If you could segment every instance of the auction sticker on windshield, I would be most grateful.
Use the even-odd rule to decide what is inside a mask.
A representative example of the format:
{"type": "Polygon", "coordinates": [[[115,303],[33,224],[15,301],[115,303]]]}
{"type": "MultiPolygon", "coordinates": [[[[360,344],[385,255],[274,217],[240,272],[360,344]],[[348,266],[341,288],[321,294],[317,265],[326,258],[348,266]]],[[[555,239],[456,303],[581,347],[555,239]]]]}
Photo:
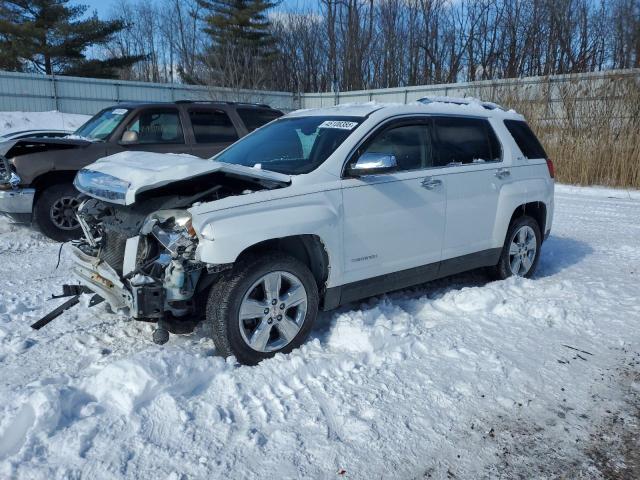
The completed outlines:
{"type": "Polygon", "coordinates": [[[357,126],[358,122],[330,120],[328,120],[321,123],[318,128],[330,128],[347,130],[351,130],[357,126]]]}
{"type": "Polygon", "coordinates": [[[112,112],[113,115],[123,115],[127,113],[129,111],[126,109],[114,109],[112,112]]]}

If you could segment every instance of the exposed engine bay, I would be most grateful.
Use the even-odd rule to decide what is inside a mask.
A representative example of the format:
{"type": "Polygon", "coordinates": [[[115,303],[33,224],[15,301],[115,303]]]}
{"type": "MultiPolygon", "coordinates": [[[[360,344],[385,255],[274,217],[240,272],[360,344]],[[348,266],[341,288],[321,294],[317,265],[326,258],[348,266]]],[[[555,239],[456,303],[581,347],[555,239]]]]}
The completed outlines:
{"type": "Polygon", "coordinates": [[[175,318],[192,317],[200,313],[199,298],[215,280],[219,273],[231,265],[207,265],[195,259],[198,237],[191,223],[191,215],[187,209],[199,202],[211,202],[230,196],[248,194],[277,185],[232,177],[219,172],[192,179],[171,183],[140,195],[135,205],[119,205],[87,196],[82,196],[77,215],[84,237],[72,243],[76,274],[86,286],[109,303],[112,309],[122,312],[135,319],[149,321],[160,321],[168,317],[175,318]],[[199,192],[191,195],[183,195],[185,191],[199,192]]]}

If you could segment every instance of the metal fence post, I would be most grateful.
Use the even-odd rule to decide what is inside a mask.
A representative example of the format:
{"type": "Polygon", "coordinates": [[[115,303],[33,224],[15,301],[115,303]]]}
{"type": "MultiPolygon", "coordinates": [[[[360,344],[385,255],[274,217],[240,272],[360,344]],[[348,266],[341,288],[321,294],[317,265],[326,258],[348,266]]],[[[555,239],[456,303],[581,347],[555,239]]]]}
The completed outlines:
{"type": "Polygon", "coordinates": [[[51,74],[52,90],[54,102],[54,110],[59,111],[60,111],[60,107],[57,92],[57,81],[54,73],[51,74]]]}

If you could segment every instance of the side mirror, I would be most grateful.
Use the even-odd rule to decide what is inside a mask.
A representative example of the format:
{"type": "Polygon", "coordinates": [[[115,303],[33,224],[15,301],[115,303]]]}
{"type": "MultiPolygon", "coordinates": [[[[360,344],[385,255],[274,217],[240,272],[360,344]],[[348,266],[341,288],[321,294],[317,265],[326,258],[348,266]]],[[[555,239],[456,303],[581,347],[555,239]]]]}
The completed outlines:
{"type": "Polygon", "coordinates": [[[130,130],[128,130],[123,133],[120,143],[127,144],[133,143],[137,143],[139,139],[138,134],[137,132],[130,130]]]}
{"type": "Polygon", "coordinates": [[[386,173],[393,171],[397,169],[397,161],[395,156],[391,154],[385,153],[366,152],[360,156],[355,163],[350,165],[347,171],[350,176],[359,177],[359,176],[386,173]]]}

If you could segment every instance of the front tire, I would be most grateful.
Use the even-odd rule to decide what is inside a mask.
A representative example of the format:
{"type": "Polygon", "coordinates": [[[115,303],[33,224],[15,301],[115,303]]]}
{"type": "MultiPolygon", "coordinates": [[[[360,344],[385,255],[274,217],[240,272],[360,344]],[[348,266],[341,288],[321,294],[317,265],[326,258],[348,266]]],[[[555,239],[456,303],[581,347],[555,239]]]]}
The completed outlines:
{"type": "Polygon", "coordinates": [[[539,262],[542,239],[539,226],[536,220],[528,216],[523,216],[515,219],[511,224],[508,231],[498,264],[495,266],[494,276],[500,279],[505,279],[511,276],[520,276],[528,278],[534,274],[537,268],[539,262]]]}
{"type": "Polygon", "coordinates": [[[42,191],[34,207],[34,223],[44,235],[58,242],[63,242],[74,239],[79,237],[82,232],[75,215],[79,203],[77,199],[79,193],[72,184],[55,184],[42,191]]]}
{"type": "Polygon", "coordinates": [[[225,357],[234,355],[239,362],[248,365],[253,365],[278,353],[287,353],[300,346],[306,340],[318,313],[319,297],[316,281],[307,267],[296,259],[278,252],[271,252],[260,256],[248,258],[240,262],[213,285],[210,291],[206,309],[206,321],[218,352],[225,357]]]}

